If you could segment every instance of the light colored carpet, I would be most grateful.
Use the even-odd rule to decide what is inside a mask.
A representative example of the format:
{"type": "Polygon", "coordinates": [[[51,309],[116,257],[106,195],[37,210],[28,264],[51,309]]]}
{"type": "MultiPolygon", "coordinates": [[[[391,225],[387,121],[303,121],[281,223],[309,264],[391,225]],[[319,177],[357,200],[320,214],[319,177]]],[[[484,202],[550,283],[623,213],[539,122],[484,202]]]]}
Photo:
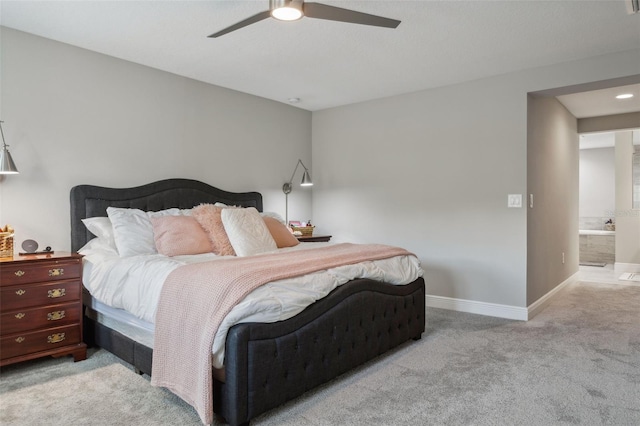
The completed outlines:
{"type": "Polygon", "coordinates": [[[143,425],[182,425],[197,424],[197,416],[192,408],[170,392],[150,386],[148,379],[135,373],[129,366],[104,350],[90,350],[88,360],[76,363],[69,357],[55,359],[49,358],[3,367],[0,377],[0,424],[5,425],[143,425]]]}
{"type": "MultiPolygon", "coordinates": [[[[427,329],[421,341],[409,343],[384,356],[254,420],[253,425],[543,425],[568,424],[597,425],[640,425],[640,287],[587,283],[580,283],[566,287],[549,307],[528,323],[428,308],[427,329]]],[[[91,351],[88,361],[74,363],[69,359],[43,359],[2,368],[0,379],[0,420],[3,425],[200,425],[193,409],[168,392],[150,386],[148,376],[139,376],[104,350],[91,351]]]]}

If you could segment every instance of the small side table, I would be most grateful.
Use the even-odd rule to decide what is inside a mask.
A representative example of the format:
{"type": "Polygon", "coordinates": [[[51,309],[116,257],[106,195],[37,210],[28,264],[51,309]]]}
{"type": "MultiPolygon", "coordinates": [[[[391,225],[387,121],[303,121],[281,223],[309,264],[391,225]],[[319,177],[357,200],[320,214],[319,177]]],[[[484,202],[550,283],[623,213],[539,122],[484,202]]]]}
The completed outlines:
{"type": "Polygon", "coordinates": [[[301,242],[329,242],[332,236],[330,235],[319,235],[317,236],[297,236],[296,238],[301,242]]]}

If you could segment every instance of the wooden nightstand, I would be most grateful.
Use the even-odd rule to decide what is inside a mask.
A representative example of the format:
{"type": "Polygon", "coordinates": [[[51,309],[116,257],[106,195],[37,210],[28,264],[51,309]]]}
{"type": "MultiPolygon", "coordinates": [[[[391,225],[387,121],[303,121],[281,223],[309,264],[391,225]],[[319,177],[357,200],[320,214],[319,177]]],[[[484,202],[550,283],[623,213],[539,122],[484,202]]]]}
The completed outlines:
{"type": "Polygon", "coordinates": [[[329,242],[332,236],[330,235],[320,235],[318,236],[297,236],[296,238],[301,242],[329,242]]]}
{"type": "Polygon", "coordinates": [[[73,355],[75,361],[86,360],[86,346],[82,341],[82,302],[81,298],[82,280],[82,258],[79,254],[63,253],[19,256],[0,259],[0,366],[45,356],[73,355]]]}

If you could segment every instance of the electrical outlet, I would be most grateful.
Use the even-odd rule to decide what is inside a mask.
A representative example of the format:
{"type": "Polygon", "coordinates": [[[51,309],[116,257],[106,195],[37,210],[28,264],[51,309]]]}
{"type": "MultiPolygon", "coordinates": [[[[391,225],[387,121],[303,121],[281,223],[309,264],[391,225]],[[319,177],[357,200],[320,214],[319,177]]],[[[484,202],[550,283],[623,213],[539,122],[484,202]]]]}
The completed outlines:
{"type": "Polygon", "coordinates": [[[565,254],[566,253],[562,252],[562,264],[565,264],[565,254]]]}

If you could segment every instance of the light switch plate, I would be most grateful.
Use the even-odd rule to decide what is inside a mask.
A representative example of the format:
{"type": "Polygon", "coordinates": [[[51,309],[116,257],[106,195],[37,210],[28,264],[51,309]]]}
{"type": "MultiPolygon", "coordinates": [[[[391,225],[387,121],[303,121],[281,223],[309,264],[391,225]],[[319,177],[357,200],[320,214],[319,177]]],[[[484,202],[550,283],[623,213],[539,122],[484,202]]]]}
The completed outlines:
{"type": "Polygon", "coordinates": [[[508,207],[511,208],[522,208],[522,194],[508,194],[508,207]]]}

